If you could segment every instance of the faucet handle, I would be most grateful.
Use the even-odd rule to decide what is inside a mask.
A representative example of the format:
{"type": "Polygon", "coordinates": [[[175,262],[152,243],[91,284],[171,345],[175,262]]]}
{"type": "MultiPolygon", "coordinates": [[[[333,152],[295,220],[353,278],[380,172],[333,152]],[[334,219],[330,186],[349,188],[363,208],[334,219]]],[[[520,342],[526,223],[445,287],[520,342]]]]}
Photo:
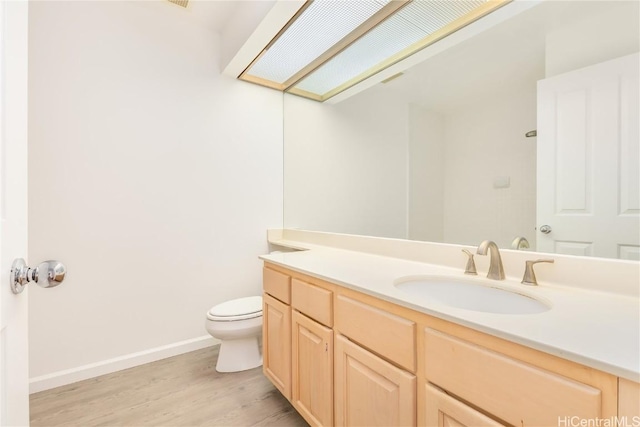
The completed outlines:
{"type": "Polygon", "coordinates": [[[533,266],[538,263],[554,263],[554,259],[539,259],[537,260],[529,260],[525,262],[525,270],[523,278],[521,282],[522,284],[534,286],[538,285],[533,266]]]}
{"type": "Polygon", "coordinates": [[[477,272],[474,260],[474,254],[468,250],[466,249],[462,249],[462,253],[463,251],[468,257],[467,263],[466,265],[464,274],[473,275],[477,275],[477,272]]]}

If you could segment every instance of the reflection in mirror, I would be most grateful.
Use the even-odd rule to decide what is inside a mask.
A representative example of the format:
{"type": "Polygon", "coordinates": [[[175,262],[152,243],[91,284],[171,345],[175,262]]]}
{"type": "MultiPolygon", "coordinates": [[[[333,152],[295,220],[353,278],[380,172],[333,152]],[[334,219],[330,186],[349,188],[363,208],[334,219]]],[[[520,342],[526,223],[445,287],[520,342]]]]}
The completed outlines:
{"type": "Polygon", "coordinates": [[[633,1],[545,1],[433,56],[394,79],[376,85],[335,105],[323,104],[286,94],[284,103],[285,185],[284,227],[310,230],[475,245],[487,238],[496,241],[501,248],[509,248],[519,236],[528,240],[530,250],[638,260],[639,254],[640,193],[638,107],[639,2],[633,1]],[[550,233],[540,233],[540,226],[547,225],[550,233]]]}

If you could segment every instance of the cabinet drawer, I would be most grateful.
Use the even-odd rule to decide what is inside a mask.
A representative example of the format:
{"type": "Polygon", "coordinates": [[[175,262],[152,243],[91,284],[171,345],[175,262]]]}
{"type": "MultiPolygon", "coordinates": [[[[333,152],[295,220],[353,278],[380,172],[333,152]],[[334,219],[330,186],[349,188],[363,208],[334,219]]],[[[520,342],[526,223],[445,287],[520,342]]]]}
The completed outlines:
{"type": "Polygon", "coordinates": [[[558,425],[558,420],[576,416],[585,419],[601,418],[602,412],[601,404],[602,396],[601,390],[528,364],[432,329],[426,328],[425,333],[425,371],[427,380],[494,416],[511,424],[525,427],[530,426],[558,425]]]}
{"type": "Polygon", "coordinates": [[[330,327],[333,326],[332,311],[332,292],[293,278],[291,292],[291,303],[293,307],[302,313],[323,324],[330,327]]]}
{"type": "Polygon", "coordinates": [[[483,426],[484,427],[504,427],[503,425],[448,395],[431,384],[427,384],[425,391],[426,426],[449,427],[483,426]]]}
{"type": "Polygon", "coordinates": [[[415,338],[415,332],[416,326],[414,322],[373,307],[339,294],[336,304],[336,329],[344,335],[382,356],[412,372],[416,371],[415,338]]]}
{"type": "Polygon", "coordinates": [[[268,268],[263,266],[263,288],[265,292],[285,303],[289,305],[291,300],[290,295],[290,286],[291,280],[290,276],[268,268]]]}

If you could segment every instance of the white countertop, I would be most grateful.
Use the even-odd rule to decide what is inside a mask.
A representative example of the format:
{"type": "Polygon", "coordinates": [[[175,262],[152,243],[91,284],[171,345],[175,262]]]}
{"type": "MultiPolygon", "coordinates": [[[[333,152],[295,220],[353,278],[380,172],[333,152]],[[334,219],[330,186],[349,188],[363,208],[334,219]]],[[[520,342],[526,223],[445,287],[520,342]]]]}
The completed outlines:
{"type": "Polygon", "coordinates": [[[305,245],[311,249],[303,251],[270,254],[259,257],[265,261],[383,299],[411,309],[459,324],[634,381],[640,382],[640,299],[619,294],[546,284],[532,287],[523,285],[511,278],[495,283],[500,287],[524,293],[551,304],[551,310],[535,314],[497,314],[466,310],[453,307],[434,301],[415,302],[415,298],[394,287],[394,281],[405,276],[444,275],[487,283],[481,271],[478,276],[465,276],[461,269],[323,246],[305,245]]]}

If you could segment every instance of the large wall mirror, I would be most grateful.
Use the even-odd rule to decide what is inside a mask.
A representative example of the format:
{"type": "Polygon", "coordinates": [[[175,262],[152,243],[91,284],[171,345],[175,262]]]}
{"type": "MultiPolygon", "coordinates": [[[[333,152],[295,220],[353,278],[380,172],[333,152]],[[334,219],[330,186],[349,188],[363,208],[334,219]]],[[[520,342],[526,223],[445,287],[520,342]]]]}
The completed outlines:
{"type": "Polygon", "coordinates": [[[639,260],[640,192],[638,102],[638,52],[640,48],[639,1],[561,1],[549,0],[540,2],[436,54],[398,76],[332,105],[284,94],[284,143],[285,151],[284,226],[288,228],[475,245],[488,238],[497,242],[501,248],[511,248],[518,237],[525,250],[639,260]]]}

